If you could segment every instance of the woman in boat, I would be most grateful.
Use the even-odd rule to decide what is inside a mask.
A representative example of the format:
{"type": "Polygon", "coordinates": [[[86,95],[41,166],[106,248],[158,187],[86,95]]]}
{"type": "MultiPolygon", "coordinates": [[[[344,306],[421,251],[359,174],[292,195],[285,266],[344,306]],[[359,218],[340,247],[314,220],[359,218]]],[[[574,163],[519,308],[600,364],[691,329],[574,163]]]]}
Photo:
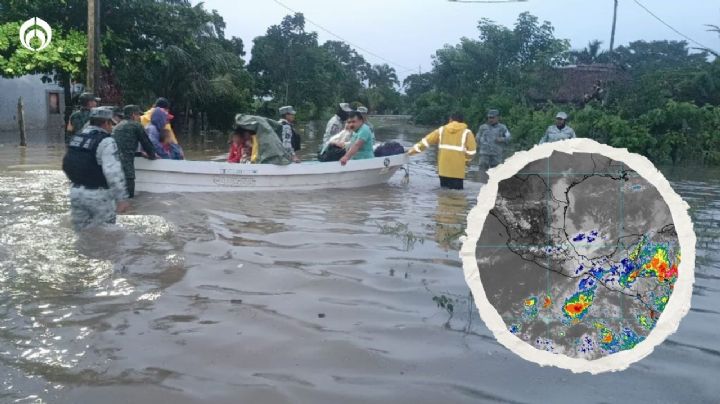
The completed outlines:
{"type": "Polygon", "coordinates": [[[252,155],[252,139],[248,132],[235,131],[232,135],[232,142],[231,144],[227,162],[232,163],[250,163],[252,155]]]}
{"type": "Polygon", "coordinates": [[[243,135],[247,134],[252,138],[252,153],[251,162],[259,164],[267,164],[286,165],[292,163],[294,159],[287,150],[269,122],[267,118],[253,115],[237,114],[235,120],[235,126],[234,131],[243,135]]]}
{"type": "Polygon", "coordinates": [[[184,160],[184,154],[181,147],[177,144],[172,142],[170,132],[164,129],[160,136],[160,141],[155,147],[155,151],[156,155],[162,159],[184,160]]]}
{"type": "MultiPolygon", "coordinates": [[[[178,143],[170,122],[172,120],[172,116],[169,112],[169,108],[170,104],[167,98],[161,97],[156,100],[153,107],[146,111],[141,117],[141,124],[145,127],[151,123],[152,117],[156,110],[161,109],[165,111],[168,115],[168,119],[163,128],[169,131],[172,143],[178,143]]],[[[158,129],[161,130],[162,126],[158,129]]]]}

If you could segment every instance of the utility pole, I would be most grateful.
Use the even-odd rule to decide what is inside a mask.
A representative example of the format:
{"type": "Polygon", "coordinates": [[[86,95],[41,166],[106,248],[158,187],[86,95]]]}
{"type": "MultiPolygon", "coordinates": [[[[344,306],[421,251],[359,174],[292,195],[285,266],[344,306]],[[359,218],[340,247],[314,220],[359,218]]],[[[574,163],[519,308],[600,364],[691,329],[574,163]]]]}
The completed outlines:
{"type": "Polygon", "coordinates": [[[88,0],[88,13],[87,17],[88,25],[88,29],[87,33],[88,37],[87,67],[86,86],[86,91],[98,92],[100,87],[100,11],[100,0],[88,0]]]}
{"type": "Polygon", "coordinates": [[[612,28],[610,44],[610,48],[609,49],[611,55],[611,57],[614,50],[615,37],[617,18],[618,4],[619,0],[614,0],[614,10],[612,28]]]}

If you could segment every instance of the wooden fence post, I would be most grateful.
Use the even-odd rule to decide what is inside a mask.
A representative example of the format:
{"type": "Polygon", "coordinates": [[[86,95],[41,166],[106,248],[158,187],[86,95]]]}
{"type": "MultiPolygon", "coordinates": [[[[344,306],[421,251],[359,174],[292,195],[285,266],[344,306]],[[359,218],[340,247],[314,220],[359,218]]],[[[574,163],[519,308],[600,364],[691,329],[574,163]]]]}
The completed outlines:
{"type": "Polygon", "coordinates": [[[25,127],[24,112],[24,108],[22,100],[22,97],[19,97],[17,107],[18,111],[18,120],[20,135],[20,147],[27,147],[25,127]]]}

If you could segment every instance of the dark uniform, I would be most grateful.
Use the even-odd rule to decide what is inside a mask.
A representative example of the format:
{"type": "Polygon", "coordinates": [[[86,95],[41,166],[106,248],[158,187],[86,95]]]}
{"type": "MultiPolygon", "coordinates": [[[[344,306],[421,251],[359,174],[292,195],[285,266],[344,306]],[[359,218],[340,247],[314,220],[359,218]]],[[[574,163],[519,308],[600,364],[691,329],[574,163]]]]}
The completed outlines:
{"type": "MultiPolygon", "coordinates": [[[[76,232],[88,227],[111,223],[115,223],[117,202],[127,199],[126,187],[122,167],[118,158],[117,146],[114,139],[102,128],[95,126],[87,126],[83,131],[71,138],[66,155],[63,160],[63,170],[71,182],[70,199],[72,224],[76,232]]],[[[104,119],[107,112],[98,112],[99,108],[94,108],[90,114],[104,119]]]]}
{"type": "MultiPolygon", "coordinates": [[[[143,127],[140,123],[130,119],[124,119],[112,130],[112,136],[115,140],[119,153],[119,158],[124,172],[127,190],[130,199],[134,197],[135,179],[135,169],[134,164],[135,154],[138,148],[139,143],[142,148],[150,159],[155,159],[155,155],[154,148],[143,127]]],[[[127,118],[127,110],[125,113],[127,118]]]]}

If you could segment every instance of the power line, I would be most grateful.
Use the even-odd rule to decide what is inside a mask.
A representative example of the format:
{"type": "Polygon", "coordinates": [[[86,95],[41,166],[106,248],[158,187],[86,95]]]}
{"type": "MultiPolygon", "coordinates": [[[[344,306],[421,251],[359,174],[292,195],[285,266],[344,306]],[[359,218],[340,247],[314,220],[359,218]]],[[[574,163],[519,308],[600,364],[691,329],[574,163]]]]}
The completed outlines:
{"type": "Polygon", "coordinates": [[[684,34],[672,26],[650,10],[638,0],[633,0],[636,4],[657,20],[677,34],[686,39],[696,44],[704,49],[712,50],[711,48],[703,44],[684,34]]]}
{"type": "MultiPolygon", "coordinates": [[[[402,71],[409,72],[414,72],[415,70],[389,60],[375,53],[357,45],[347,40],[342,37],[319,24],[306,17],[305,18],[306,21],[334,37],[370,55],[391,65],[393,65],[402,69],[402,71]]],[[[297,13],[299,12],[289,7],[278,0],[273,0],[275,3],[293,13],[297,13]]]]}

